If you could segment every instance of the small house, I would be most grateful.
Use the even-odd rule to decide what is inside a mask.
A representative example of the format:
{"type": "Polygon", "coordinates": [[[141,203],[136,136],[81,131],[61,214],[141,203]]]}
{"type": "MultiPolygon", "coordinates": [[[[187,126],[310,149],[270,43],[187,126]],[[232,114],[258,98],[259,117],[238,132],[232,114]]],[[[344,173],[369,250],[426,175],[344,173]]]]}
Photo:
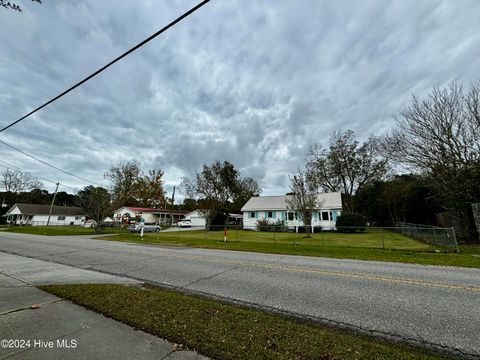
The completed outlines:
{"type": "MultiPolygon", "coordinates": [[[[205,227],[206,225],[206,218],[204,214],[200,209],[196,209],[196,210],[190,212],[186,214],[185,215],[185,219],[187,219],[191,221],[191,226],[194,227],[205,227]]],[[[228,221],[228,225],[241,225],[242,220],[244,215],[240,214],[229,213],[227,223],[228,221]]]]}
{"type": "Polygon", "coordinates": [[[146,223],[153,223],[161,225],[166,225],[173,224],[177,223],[180,219],[183,219],[185,215],[188,211],[175,210],[155,208],[134,207],[128,206],[124,206],[114,211],[113,218],[114,223],[130,223],[131,220],[138,218],[143,218],[146,223]]]}
{"type": "MultiPolygon", "coordinates": [[[[17,203],[10,208],[6,213],[7,223],[11,224],[20,225],[43,226],[47,225],[50,211],[50,205],[28,204],[17,203]]],[[[85,222],[86,216],[84,209],[79,207],[57,206],[53,206],[50,218],[49,225],[81,225],[85,222]]]]}
{"type": "MultiPolygon", "coordinates": [[[[283,196],[260,196],[250,198],[242,208],[244,229],[256,229],[258,220],[266,220],[271,224],[279,224],[281,223],[290,228],[296,229],[300,226],[305,226],[299,213],[294,209],[289,209],[288,204],[288,200],[291,195],[285,195],[283,196]]],[[[336,219],[342,212],[341,192],[333,192],[331,193],[322,193],[318,195],[317,207],[312,212],[312,226],[320,226],[326,230],[332,230],[336,228],[336,219]]]]}

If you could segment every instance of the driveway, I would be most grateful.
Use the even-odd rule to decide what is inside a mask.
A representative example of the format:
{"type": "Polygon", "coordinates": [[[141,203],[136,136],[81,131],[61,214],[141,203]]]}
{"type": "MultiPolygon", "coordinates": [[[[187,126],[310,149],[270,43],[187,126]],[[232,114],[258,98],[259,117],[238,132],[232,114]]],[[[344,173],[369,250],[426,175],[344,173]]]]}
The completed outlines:
{"type": "Polygon", "coordinates": [[[0,251],[28,256],[52,262],[143,280],[162,285],[288,313],[377,335],[422,344],[458,354],[466,354],[480,358],[480,342],[478,338],[480,327],[480,269],[475,269],[367,261],[348,260],[202,249],[164,247],[95,240],[80,236],[49,237],[9,233],[0,233],[0,251]]]}

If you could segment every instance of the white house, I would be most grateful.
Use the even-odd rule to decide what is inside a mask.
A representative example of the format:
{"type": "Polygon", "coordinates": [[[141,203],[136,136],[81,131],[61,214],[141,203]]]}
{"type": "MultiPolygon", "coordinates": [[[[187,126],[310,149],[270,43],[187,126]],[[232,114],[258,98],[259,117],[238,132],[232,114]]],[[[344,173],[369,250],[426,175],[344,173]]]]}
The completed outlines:
{"type": "Polygon", "coordinates": [[[191,222],[192,227],[205,227],[206,225],[206,219],[205,217],[199,209],[190,212],[186,214],[185,215],[185,219],[189,219],[191,222]]]}
{"type": "Polygon", "coordinates": [[[153,223],[163,225],[168,224],[175,223],[184,217],[184,215],[188,213],[188,211],[172,210],[168,209],[146,208],[138,207],[124,206],[114,211],[113,221],[117,223],[126,223],[130,222],[130,219],[134,219],[140,217],[144,219],[146,223],[153,223]],[[172,216],[173,221],[169,220],[172,216]]]}
{"type": "MultiPolygon", "coordinates": [[[[46,225],[49,217],[50,205],[26,204],[17,203],[6,212],[7,222],[11,224],[39,226],[46,225]]],[[[83,208],[77,207],[53,206],[51,215],[49,225],[82,225],[86,218],[86,214],[83,208]]]]}
{"type": "MultiPolygon", "coordinates": [[[[280,220],[284,222],[287,227],[294,228],[304,225],[297,212],[288,209],[286,200],[292,196],[288,195],[282,196],[271,196],[251,197],[242,208],[243,216],[243,227],[246,229],[256,229],[257,220],[266,219],[272,224],[280,220]]],[[[341,193],[336,192],[324,193],[318,195],[318,207],[313,211],[312,226],[320,226],[325,230],[335,229],[336,223],[336,218],[342,213],[342,208],[341,193]]]]}
{"type": "MultiPolygon", "coordinates": [[[[201,210],[197,209],[193,211],[186,214],[185,213],[185,218],[191,220],[191,223],[192,227],[205,227],[206,225],[206,219],[201,210]]],[[[233,225],[241,223],[243,216],[242,214],[237,214],[229,213],[228,216],[228,223],[233,225]]]]}

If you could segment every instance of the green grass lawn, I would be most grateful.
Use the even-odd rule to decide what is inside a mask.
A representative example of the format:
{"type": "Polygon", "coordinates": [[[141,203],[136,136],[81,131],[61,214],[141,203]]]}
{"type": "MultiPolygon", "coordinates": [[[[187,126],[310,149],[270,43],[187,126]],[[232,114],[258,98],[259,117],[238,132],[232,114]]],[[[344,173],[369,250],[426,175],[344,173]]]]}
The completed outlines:
{"type": "Polygon", "coordinates": [[[277,233],[273,240],[273,233],[240,230],[228,232],[228,242],[223,242],[223,232],[193,230],[189,231],[156,233],[145,234],[143,239],[137,234],[122,234],[100,237],[105,240],[192,247],[286,254],[370,260],[401,262],[436,265],[475,267],[480,268],[480,246],[461,246],[459,254],[455,253],[435,252],[436,248],[399,234],[392,232],[384,232],[380,234],[376,231],[359,234],[344,234],[333,232],[324,232],[322,241],[322,234],[315,234],[311,239],[305,238],[305,234],[285,233],[277,233]],[[386,249],[383,249],[381,238],[382,234],[386,249]]]}
{"type": "MultiPolygon", "coordinates": [[[[86,228],[82,226],[70,225],[61,225],[59,226],[14,226],[8,227],[8,230],[2,230],[8,232],[23,233],[41,235],[59,236],[62,235],[83,235],[87,234],[91,235],[95,234],[94,228],[86,228]]],[[[107,234],[121,233],[125,233],[127,231],[125,229],[117,228],[102,228],[100,233],[107,234]]]]}
{"type": "Polygon", "coordinates": [[[150,286],[143,287],[119,285],[56,285],[40,287],[42,289],[91,309],[136,328],[155,335],[199,352],[214,359],[310,359],[322,360],[341,359],[345,360],[362,359],[400,359],[404,360],[417,359],[442,359],[446,358],[424,350],[355,334],[350,332],[294,319],[249,308],[225,303],[150,286]]]}
{"type": "MultiPolygon", "coordinates": [[[[321,233],[315,233],[307,237],[305,233],[283,232],[266,232],[234,229],[227,232],[227,239],[232,242],[251,242],[281,244],[311,245],[318,246],[335,246],[395,249],[422,250],[432,249],[432,247],[421,242],[395,232],[375,229],[370,229],[361,233],[342,233],[330,231],[326,231],[321,233]]],[[[195,231],[186,231],[176,232],[176,235],[165,233],[159,233],[157,237],[171,238],[176,236],[182,241],[192,241],[205,240],[222,241],[224,238],[224,231],[211,231],[207,232],[200,230],[195,231]]]]}

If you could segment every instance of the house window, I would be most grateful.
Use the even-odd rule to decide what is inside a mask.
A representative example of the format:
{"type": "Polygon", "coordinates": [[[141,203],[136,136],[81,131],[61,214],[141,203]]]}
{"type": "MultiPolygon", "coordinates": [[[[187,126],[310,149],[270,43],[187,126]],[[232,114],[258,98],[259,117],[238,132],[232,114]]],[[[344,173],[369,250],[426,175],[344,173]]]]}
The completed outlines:
{"type": "Polygon", "coordinates": [[[293,221],[294,219],[294,214],[293,212],[289,212],[288,215],[288,219],[289,221],[293,221]]]}
{"type": "Polygon", "coordinates": [[[65,220],[66,217],[64,216],[58,216],[57,220],[65,220]]]}
{"type": "Polygon", "coordinates": [[[250,218],[255,218],[255,212],[253,211],[251,212],[250,213],[250,218]]]}
{"type": "Polygon", "coordinates": [[[331,221],[333,219],[332,212],[324,211],[322,213],[321,211],[321,215],[322,221],[331,221]]]}
{"type": "Polygon", "coordinates": [[[273,212],[272,211],[268,211],[267,213],[267,217],[269,218],[273,218],[273,212]]]}

